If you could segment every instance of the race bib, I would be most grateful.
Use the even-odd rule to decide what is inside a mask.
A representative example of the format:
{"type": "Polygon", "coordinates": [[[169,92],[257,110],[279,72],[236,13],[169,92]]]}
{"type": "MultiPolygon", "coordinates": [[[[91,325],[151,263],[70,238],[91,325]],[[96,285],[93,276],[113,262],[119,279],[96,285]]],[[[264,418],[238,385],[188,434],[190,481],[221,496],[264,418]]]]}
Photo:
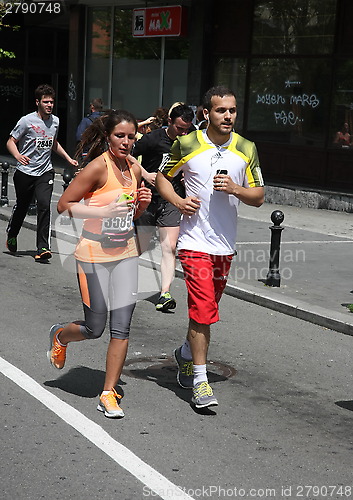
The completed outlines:
{"type": "Polygon", "coordinates": [[[102,235],[112,235],[116,236],[120,235],[121,236],[128,233],[132,230],[133,226],[133,222],[134,210],[129,210],[126,215],[122,216],[118,216],[113,218],[103,218],[102,223],[102,235]]]}
{"type": "Polygon", "coordinates": [[[44,138],[36,138],[36,149],[42,150],[47,149],[51,149],[53,146],[53,142],[54,138],[52,137],[48,137],[44,138]]]}

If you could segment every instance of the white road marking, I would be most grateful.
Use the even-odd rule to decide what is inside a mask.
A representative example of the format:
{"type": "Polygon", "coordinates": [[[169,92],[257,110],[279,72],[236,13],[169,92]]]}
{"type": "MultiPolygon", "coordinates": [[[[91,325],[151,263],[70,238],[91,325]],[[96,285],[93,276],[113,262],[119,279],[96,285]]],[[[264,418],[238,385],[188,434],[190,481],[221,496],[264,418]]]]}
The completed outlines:
{"type": "Polygon", "coordinates": [[[36,399],[80,433],[115,461],[118,465],[126,470],[145,485],[143,490],[146,496],[158,496],[163,499],[193,500],[191,496],[187,495],[184,491],[143,461],[136,455],[127,448],[112,438],[103,428],[63,401],[45,389],[33,379],[16,367],[0,357],[0,372],[36,399]]]}

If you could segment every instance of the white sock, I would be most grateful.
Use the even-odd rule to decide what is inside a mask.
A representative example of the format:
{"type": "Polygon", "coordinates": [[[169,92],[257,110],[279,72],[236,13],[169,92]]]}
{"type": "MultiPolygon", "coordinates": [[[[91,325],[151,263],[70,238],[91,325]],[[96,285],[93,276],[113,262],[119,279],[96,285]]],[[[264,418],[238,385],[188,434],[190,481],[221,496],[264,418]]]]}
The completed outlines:
{"type": "Polygon", "coordinates": [[[192,356],[189,342],[190,341],[186,340],[185,341],[181,348],[181,355],[184,359],[188,360],[192,360],[192,356]]]}
{"type": "Polygon", "coordinates": [[[193,364],[194,380],[193,382],[194,386],[194,387],[200,382],[208,382],[206,364],[202,365],[197,365],[193,364]]]}
{"type": "Polygon", "coordinates": [[[110,393],[112,391],[104,390],[106,391],[102,391],[101,395],[106,395],[110,393]]]}
{"type": "Polygon", "coordinates": [[[68,345],[66,344],[64,344],[59,340],[58,335],[60,334],[57,334],[56,337],[56,339],[60,346],[65,347],[68,345]]]}

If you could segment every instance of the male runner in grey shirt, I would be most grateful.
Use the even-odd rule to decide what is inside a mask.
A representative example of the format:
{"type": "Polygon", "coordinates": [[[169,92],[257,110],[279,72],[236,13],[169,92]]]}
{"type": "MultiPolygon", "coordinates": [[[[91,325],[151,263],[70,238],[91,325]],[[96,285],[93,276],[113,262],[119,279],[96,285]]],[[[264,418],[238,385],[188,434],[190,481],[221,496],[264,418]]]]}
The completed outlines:
{"type": "Polygon", "coordinates": [[[11,253],[17,253],[17,237],[27,213],[30,204],[34,195],[37,201],[37,253],[34,260],[38,262],[46,261],[52,257],[50,249],[50,205],[53,188],[54,176],[54,171],[51,160],[52,149],[72,165],[77,166],[77,161],[71,158],[57,141],[59,118],[52,114],[54,104],[55,92],[53,88],[46,84],[38,86],[35,92],[37,111],[22,117],[11,132],[7,145],[9,151],[17,161],[16,170],[14,176],[14,183],[16,194],[16,202],[7,229],[7,239],[6,246],[11,253]]]}

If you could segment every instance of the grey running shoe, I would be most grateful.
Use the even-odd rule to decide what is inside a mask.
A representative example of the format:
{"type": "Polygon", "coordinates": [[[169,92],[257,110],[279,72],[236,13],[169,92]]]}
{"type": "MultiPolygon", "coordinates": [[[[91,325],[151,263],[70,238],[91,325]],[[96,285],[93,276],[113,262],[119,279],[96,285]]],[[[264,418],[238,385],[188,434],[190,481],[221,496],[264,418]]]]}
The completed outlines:
{"type": "Polygon", "coordinates": [[[169,310],[170,309],[175,309],[176,307],[176,303],[175,299],[171,296],[169,292],[162,293],[156,305],[156,310],[158,311],[165,312],[169,310]]]}
{"type": "Polygon", "coordinates": [[[193,381],[194,377],[193,368],[193,364],[192,360],[187,360],[181,356],[181,347],[174,350],[174,354],[176,361],[178,365],[177,380],[180,386],[187,389],[189,388],[193,388],[193,381]]]}
{"type": "Polygon", "coordinates": [[[218,402],[213,393],[212,389],[208,383],[209,382],[203,381],[205,382],[199,382],[193,389],[193,393],[192,402],[196,408],[203,408],[213,406],[217,406],[218,402]]]}

